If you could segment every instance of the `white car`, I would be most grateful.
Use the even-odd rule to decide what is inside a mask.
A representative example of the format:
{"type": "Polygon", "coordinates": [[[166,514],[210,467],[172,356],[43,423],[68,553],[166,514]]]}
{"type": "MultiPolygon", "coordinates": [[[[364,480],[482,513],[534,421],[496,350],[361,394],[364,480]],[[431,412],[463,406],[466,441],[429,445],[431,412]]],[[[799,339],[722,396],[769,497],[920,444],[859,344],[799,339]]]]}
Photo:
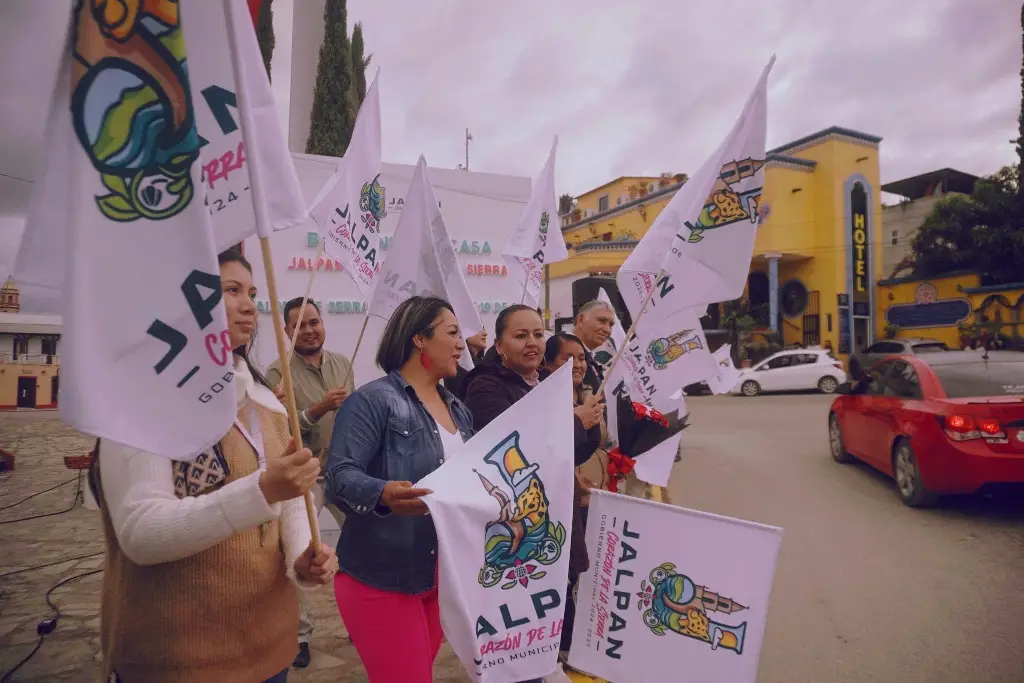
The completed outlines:
{"type": "Polygon", "coordinates": [[[839,385],[847,381],[847,375],[840,362],[833,358],[827,350],[814,348],[783,351],[776,353],[752,367],[741,371],[739,379],[730,393],[748,396],[755,396],[763,392],[795,391],[816,389],[827,394],[835,393],[839,385]]]}

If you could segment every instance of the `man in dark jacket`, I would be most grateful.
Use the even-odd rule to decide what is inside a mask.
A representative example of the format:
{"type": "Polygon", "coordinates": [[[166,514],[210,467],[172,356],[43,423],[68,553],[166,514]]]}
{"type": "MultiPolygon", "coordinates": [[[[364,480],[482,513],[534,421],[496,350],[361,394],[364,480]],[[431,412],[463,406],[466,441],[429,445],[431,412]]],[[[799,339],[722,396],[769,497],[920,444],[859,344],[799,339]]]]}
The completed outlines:
{"type": "MultiPolygon", "coordinates": [[[[588,368],[583,381],[597,391],[604,379],[605,367],[593,354],[609,340],[616,317],[613,308],[607,302],[597,299],[584,304],[580,309],[575,322],[574,333],[583,342],[588,368]]],[[[611,361],[610,357],[607,362],[611,361]]]]}

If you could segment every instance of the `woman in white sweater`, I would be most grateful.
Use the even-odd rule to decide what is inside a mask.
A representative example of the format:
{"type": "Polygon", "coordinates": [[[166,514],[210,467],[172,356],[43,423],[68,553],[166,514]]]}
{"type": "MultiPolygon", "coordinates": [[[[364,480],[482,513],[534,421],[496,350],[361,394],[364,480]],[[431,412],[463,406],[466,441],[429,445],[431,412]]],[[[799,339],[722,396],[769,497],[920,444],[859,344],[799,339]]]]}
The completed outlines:
{"type": "Polygon", "coordinates": [[[216,681],[226,683],[283,682],[298,648],[295,586],[310,588],[333,580],[338,560],[328,545],[313,549],[302,497],[314,484],[320,467],[308,449],[296,450],[288,432],[286,411],[246,357],[256,325],[255,289],[249,265],[239,251],[220,254],[221,281],[235,361],[235,381],[239,410],[235,425],[213,449],[189,462],[178,462],[105,440],[98,445],[98,468],[90,479],[101,505],[107,549],[102,604],[101,634],[106,681],[157,683],[216,681]]]}

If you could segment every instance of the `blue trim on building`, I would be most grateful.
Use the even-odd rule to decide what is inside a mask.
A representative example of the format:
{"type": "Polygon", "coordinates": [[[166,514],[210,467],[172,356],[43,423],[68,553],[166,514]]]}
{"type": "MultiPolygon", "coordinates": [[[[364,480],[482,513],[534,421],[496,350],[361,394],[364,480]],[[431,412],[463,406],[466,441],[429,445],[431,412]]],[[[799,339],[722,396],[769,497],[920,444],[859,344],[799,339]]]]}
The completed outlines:
{"type": "MultiPolygon", "coordinates": [[[[952,271],[931,277],[926,277],[912,274],[893,278],[884,279],[877,282],[878,286],[888,286],[905,283],[929,281],[958,276],[971,275],[980,275],[979,271],[969,269],[965,270],[952,271]]],[[[965,288],[965,292],[970,291],[965,288]]],[[[1024,287],[1024,283],[1020,286],[1024,287]]]]}
{"type": "Polygon", "coordinates": [[[877,144],[883,141],[881,137],[838,126],[832,126],[830,127],[773,149],[768,151],[768,154],[781,154],[788,150],[834,134],[842,135],[873,144],[877,144]]]}
{"type": "Polygon", "coordinates": [[[816,161],[774,153],[766,153],[766,160],[768,162],[775,161],[776,162],[792,164],[812,169],[816,167],[817,163],[816,161]]]}

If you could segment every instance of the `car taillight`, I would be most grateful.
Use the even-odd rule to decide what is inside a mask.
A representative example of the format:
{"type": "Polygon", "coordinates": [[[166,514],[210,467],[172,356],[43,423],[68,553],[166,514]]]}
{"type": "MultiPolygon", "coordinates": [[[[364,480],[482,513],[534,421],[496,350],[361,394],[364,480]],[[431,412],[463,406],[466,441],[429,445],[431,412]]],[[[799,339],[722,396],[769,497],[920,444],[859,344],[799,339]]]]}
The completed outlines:
{"type": "Polygon", "coordinates": [[[944,421],[944,430],[948,438],[959,442],[982,438],[987,441],[1000,442],[1006,442],[1006,435],[998,421],[994,419],[967,415],[954,414],[945,416],[944,421]]]}
{"type": "Polygon", "coordinates": [[[835,368],[840,370],[844,369],[842,363],[838,361],[835,361],[832,363],[835,368]]]}

